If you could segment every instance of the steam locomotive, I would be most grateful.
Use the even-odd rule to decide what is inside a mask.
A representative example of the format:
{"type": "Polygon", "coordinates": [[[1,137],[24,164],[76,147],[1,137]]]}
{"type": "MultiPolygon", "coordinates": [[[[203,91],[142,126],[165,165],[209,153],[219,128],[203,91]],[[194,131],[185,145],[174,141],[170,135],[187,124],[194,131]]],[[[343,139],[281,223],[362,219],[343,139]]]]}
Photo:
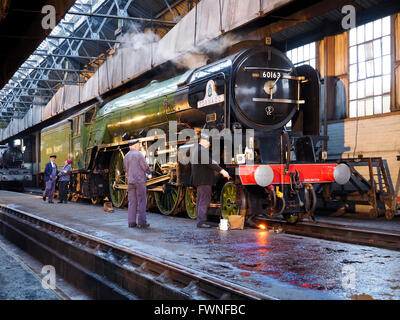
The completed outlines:
{"type": "Polygon", "coordinates": [[[0,187],[7,188],[11,188],[21,190],[23,190],[23,181],[30,181],[32,178],[31,174],[28,169],[23,168],[23,155],[22,151],[14,147],[4,145],[0,145],[0,187]]]}
{"type": "MultiPolygon", "coordinates": [[[[226,149],[222,148],[220,164],[234,177],[231,181],[216,178],[210,212],[225,216],[242,214],[248,217],[281,215],[292,224],[307,214],[311,216],[317,203],[315,187],[335,183],[344,184],[350,179],[350,171],[347,165],[327,162],[323,143],[327,138],[320,135],[320,80],[317,72],[310,66],[295,67],[285,54],[270,46],[258,46],[244,49],[220,60],[170,79],[159,82],[154,80],[147,86],[124,95],[99,107],[93,106],[57,124],[42,131],[42,163],[52,152],[73,158],[73,180],[70,187],[72,196],[90,198],[95,203],[106,197],[110,198],[114,206],[121,207],[127,204],[127,185],[123,168],[123,159],[128,149],[128,139],[140,138],[145,152],[154,170],[154,175],[147,183],[150,197],[149,205],[155,204],[161,213],[168,215],[183,211],[191,218],[196,218],[196,192],[190,183],[190,164],[184,164],[177,160],[181,154],[188,155],[197,138],[183,135],[170,135],[170,125],[173,120],[179,132],[185,129],[194,129],[198,132],[205,128],[237,132],[242,130],[240,146],[245,146],[226,163],[226,149]],[[250,137],[244,133],[246,129],[253,129],[254,134],[250,137]],[[164,160],[159,160],[159,155],[165,155],[164,160]]],[[[225,143],[234,143],[222,137],[225,143]]]]}

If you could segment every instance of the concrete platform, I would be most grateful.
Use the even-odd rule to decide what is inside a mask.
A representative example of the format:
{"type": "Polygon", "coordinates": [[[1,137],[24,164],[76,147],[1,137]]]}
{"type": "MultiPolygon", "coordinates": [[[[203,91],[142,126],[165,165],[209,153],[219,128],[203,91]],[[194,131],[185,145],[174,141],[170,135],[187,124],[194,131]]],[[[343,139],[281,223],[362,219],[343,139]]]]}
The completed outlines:
{"type": "Polygon", "coordinates": [[[193,220],[180,217],[168,217],[152,213],[148,213],[148,220],[151,225],[149,230],[133,229],[127,228],[127,211],[116,209],[114,213],[105,213],[102,207],[83,203],[49,204],[37,196],[4,191],[0,191],[0,202],[56,222],[80,231],[118,244],[139,252],[151,254],[188,267],[212,274],[218,277],[228,279],[241,285],[281,299],[400,299],[400,253],[395,251],[316,239],[253,229],[222,231],[215,229],[197,229],[193,220]],[[346,279],[355,279],[347,284],[346,279]]]}

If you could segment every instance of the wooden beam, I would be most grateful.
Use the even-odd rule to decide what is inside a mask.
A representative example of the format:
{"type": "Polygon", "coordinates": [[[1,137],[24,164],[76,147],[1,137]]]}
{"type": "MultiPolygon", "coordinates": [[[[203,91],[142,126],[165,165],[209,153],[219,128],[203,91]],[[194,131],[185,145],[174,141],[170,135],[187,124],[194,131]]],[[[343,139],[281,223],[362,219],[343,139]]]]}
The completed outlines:
{"type": "MultiPolygon", "coordinates": [[[[325,0],[318,3],[307,8],[297,12],[281,20],[267,25],[255,31],[256,35],[260,36],[263,38],[270,36],[286,29],[297,25],[307,21],[314,17],[319,16],[327,12],[340,8],[345,5],[355,5],[355,1],[343,0],[325,0]]],[[[268,17],[268,13],[266,16],[268,17]]]]}

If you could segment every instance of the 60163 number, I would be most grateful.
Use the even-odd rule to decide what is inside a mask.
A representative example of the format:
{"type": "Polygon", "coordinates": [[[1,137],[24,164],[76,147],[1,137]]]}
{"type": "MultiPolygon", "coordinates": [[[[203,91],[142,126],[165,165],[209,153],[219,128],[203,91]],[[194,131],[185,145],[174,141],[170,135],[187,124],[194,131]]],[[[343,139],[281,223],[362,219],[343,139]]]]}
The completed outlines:
{"type": "Polygon", "coordinates": [[[277,79],[281,77],[281,73],[280,72],[272,71],[265,71],[263,72],[262,72],[261,76],[263,77],[261,78],[277,79]]]}

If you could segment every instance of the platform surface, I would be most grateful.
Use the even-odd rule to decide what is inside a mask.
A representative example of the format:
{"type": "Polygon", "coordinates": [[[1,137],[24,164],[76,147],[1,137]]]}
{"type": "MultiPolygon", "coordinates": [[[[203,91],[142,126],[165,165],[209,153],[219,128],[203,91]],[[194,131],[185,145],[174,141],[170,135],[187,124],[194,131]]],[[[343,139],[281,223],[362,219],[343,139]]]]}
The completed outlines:
{"type": "Polygon", "coordinates": [[[92,235],[142,253],[146,253],[228,280],[277,298],[284,299],[400,299],[400,252],[376,248],[253,229],[222,231],[215,229],[197,229],[194,221],[183,217],[169,217],[154,213],[148,213],[147,217],[151,227],[146,230],[127,227],[127,210],[116,209],[114,213],[105,213],[102,206],[94,206],[88,203],[49,204],[43,201],[40,196],[4,191],[0,191],[0,202],[64,225],[79,231],[92,235]],[[354,282],[348,281],[355,278],[354,282]]]}
{"type": "Polygon", "coordinates": [[[0,300],[56,300],[60,298],[51,290],[43,288],[42,283],[42,279],[38,277],[35,273],[18,258],[7,245],[0,234],[0,300]]]}

